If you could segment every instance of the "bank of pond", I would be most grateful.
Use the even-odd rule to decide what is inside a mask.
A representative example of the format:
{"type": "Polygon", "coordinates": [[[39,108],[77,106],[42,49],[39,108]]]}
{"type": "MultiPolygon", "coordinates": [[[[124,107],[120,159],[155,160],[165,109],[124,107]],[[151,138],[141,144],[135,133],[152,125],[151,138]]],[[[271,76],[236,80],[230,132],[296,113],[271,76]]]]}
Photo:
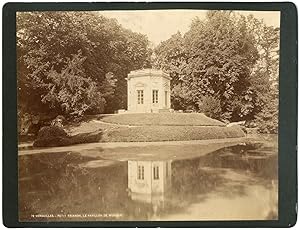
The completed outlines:
{"type": "Polygon", "coordinates": [[[88,121],[82,123],[76,126],[70,126],[66,128],[52,126],[42,127],[38,133],[33,145],[37,147],[42,147],[65,146],[77,144],[99,142],[146,142],[169,141],[207,140],[212,139],[238,138],[246,136],[240,126],[236,125],[227,127],[224,123],[208,117],[203,114],[124,114],[105,116],[100,116],[88,121]]]}

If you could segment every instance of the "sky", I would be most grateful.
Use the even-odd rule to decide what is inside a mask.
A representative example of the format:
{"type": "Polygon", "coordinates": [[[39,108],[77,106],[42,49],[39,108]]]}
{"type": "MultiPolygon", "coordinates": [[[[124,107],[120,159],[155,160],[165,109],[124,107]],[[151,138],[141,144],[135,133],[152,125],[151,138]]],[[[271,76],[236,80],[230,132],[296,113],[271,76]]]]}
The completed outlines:
{"type": "MultiPolygon", "coordinates": [[[[135,32],[138,32],[147,35],[149,40],[155,45],[157,45],[162,41],[166,40],[179,31],[183,34],[188,31],[191,22],[193,18],[197,16],[201,19],[205,19],[206,10],[136,10],[126,11],[104,11],[98,12],[104,16],[112,18],[116,18],[122,26],[135,32]]],[[[258,19],[263,19],[266,24],[278,27],[280,27],[280,11],[235,11],[244,15],[252,14],[258,19]]]]}

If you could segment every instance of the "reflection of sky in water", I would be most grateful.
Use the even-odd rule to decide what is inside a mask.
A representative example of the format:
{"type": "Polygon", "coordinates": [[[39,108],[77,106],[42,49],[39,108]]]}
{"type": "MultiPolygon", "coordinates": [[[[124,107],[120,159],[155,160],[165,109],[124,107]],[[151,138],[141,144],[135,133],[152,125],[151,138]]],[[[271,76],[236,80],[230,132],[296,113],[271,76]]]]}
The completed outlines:
{"type": "MultiPolygon", "coordinates": [[[[143,153],[146,160],[139,158],[119,161],[114,158],[109,160],[103,159],[98,155],[93,157],[89,154],[83,155],[75,152],[61,153],[44,153],[19,157],[20,215],[20,220],[40,220],[29,217],[34,214],[119,214],[114,217],[85,217],[84,220],[213,220],[250,220],[277,219],[277,149],[259,144],[245,144],[223,148],[197,157],[182,159],[156,159],[156,155],[150,159],[149,149],[143,153]]],[[[77,219],[62,219],[53,217],[45,220],[79,220],[77,219]]],[[[203,146],[198,146],[199,150],[203,146]]]]}

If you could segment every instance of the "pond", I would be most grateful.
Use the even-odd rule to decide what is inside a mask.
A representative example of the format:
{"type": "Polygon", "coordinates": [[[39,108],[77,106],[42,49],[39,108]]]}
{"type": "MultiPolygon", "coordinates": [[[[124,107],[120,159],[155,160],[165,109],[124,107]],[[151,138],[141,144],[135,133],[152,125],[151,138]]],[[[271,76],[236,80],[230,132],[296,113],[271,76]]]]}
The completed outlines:
{"type": "Polygon", "coordinates": [[[63,221],[156,220],[255,220],[278,219],[278,150],[275,143],[265,142],[244,142],[224,147],[209,148],[203,145],[179,146],[166,146],[128,147],[107,149],[97,148],[79,151],[55,152],[23,155],[19,155],[19,221],[63,221]]]}

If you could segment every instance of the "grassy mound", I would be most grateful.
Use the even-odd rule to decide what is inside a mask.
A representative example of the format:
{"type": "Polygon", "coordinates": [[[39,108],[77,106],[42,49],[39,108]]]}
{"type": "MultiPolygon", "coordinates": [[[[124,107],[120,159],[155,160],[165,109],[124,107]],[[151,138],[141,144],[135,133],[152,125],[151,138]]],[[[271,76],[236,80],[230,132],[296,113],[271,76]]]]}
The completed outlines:
{"type": "Polygon", "coordinates": [[[116,124],[138,126],[225,126],[225,124],[217,120],[208,117],[203,114],[199,113],[140,113],[138,114],[121,114],[101,117],[100,119],[104,122],[116,124]]]}
{"type": "Polygon", "coordinates": [[[36,147],[49,147],[66,146],[75,144],[100,142],[102,136],[102,132],[81,133],[73,136],[69,136],[64,130],[65,129],[55,126],[47,126],[42,128],[39,132],[36,140],[34,141],[33,146],[36,147]]]}
{"type": "Polygon", "coordinates": [[[103,142],[143,142],[166,141],[176,141],[199,140],[218,139],[231,138],[235,138],[244,137],[245,135],[241,128],[238,126],[227,127],[213,126],[209,127],[191,126],[188,127],[184,126],[145,126],[143,127],[120,127],[109,130],[105,132],[101,140],[103,142]]]}
{"type": "Polygon", "coordinates": [[[102,122],[95,120],[91,120],[87,122],[83,122],[78,126],[69,127],[69,131],[74,135],[68,135],[62,128],[56,127],[45,127],[40,130],[38,137],[34,142],[34,146],[42,147],[63,146],[85,143],[100,142],[144,142],[167,141],[179,141],[198,140],[219,139],[244,137],[245,135],[241,128],[237,126],[226,127],[224,123],[210,118],[202,114],[156,113],[151,114],[128,114],[110,115],[98,117],[102,122]]]}

